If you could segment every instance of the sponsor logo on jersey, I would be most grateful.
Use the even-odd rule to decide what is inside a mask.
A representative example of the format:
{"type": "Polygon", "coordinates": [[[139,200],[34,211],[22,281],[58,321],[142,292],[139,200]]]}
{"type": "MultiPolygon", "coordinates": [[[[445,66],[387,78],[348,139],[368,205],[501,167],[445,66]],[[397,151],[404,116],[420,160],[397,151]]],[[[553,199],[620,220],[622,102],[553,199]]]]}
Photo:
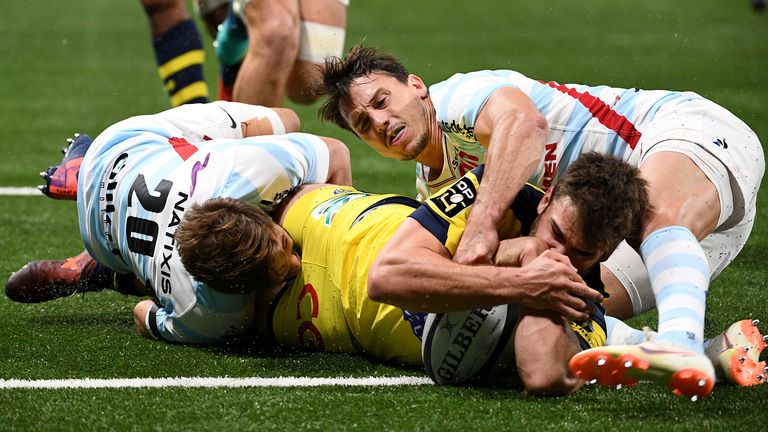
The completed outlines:
{"type": "Polygon", "coordinates": [[[728,145],[725,139],[726,138],[718,138],[712,143],[719,147],[723,147],[721,148],[726,149],[728,148],[728,145]]]}
{"type": "Polygon", "coordinates": [[[172,212],[172,219],[167,228],[165,235],[165,240],[163,245],[162,258],[160,268],[161,279],[160,286],[161,291],[165,294],[169,294],[173,291],[171,274],[172,274],[171,260],[175,250],[175,232],[182,219],[181,217],[185,210],[185,204],[188,198],[186,194],[182,192],[178,192],[178,199],[174,204],[172,212]]]}
{"type": "Polygon", "coordinates": [[[273,204],[275,205],[280,203],[287,196],[295,190],[299,186],[294,186],[289,189],[278,192],[274,196],[271,202],[268,200],[263,200],[259,203],[267,207],[271,207],[273,204]]]}
{"type": "Polygon", "coordinates": [[[477,195],[477,191],[474,182],[468,177],[463,177],[447,189],[440,195],[429,199],[439,211],[449,217],[454,217],[474,202],[477,195]]]}
{"type": "Polygon", "coordinates": [[[557,170],[558,163],[556,149],[557,151],[557,142],[554,143],[546,144],[545,149],[543,172],[541,184],[542,190],[547,191],[551,186],[557,170]]]}
{"type": "Polygon", "coordinates": [[[318,318],[320,307],[318,294],[312,284],[305,284],[298,296],[296,303],[296,320],[300,322],[297,333],[299,344],[300,346],[310,348],[325,349],[325,344],[319,329],[312,321],[313,318],[318,318]],[[310,303],[307,309],[307,303],[310,303]]]}
{"type": "Polygon", "coordinates": [[[454,167],[458,172],[460,176],[464,176],[468,172],[469,172],[478,166],[480,163],[479,157],[473,155],[469,153],[463,151],[459,151],[454,159],[454,167]]]}
{"type": "Polygon", "coordinates": [[[109,248],[114,255],[122,259],[119,250],[117,242],[113,238],[112,233],[113,229],[112,225],[115,209],[114,193],[117,188],[118,183],[116,179],[118,175],[127,165],[128,153],[121,153],[115,160],[108,174],[106,184],[103,181],[100,186],[102,190],[100,195],[104,194],[100,199],[104,233],[109,248]]]}
{"type": "Polygon", "coordinates": [[[467,140],[475,141],[474,128],[463,125],[457,124],[454,119],[450,123],[443,121],[439,122],[440,127],[443,132],[456,134],[467,140]]]}
{"type": "Polygon", "coordinates": [[[311,216],[317,220],[323,220],[323,222],[326,226],[330,226],[334,218],[343,206],[354,200],[365,197],[370,196],[370,194],[362,193],[350,193],[352,194],[343,195],[330,199],[319,205],[312,211],[311,216]]]}

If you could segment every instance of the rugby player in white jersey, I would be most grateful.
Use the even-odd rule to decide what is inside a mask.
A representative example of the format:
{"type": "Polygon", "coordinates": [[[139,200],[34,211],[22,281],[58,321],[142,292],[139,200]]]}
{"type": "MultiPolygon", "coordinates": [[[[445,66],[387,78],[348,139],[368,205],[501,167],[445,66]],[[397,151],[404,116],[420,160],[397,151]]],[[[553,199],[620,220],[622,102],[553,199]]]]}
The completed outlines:
{"type": "MultiPolygon", "coordinates": [[[[77,198],[80,230],[86,251],[74,258],[64,261],[34,261],[15,273],[6,284],[6,293],[13,301],[40,302],[79,292],[103,289],[114,281],[119,291],[136,294],[144,292],[158,301],[146,300],[137,304],[133,312],[138,325],[148,335],[171,342],[188,343],[219,343],[233,340],[247,331],[251,324],[257,295],[251,287],[282,276],[287,269],[270,268],[275,251],[268,249],[254,255],[254,261],[263,261],[264,272],[252,275],[252,285],[226,285],[229,289],[217,291],[192,278],[180,262],[175,241],[175,231],[190,206],[213,197],[229,197],[254,203],[268,211],[299,184],[325,182],[351,184],[351,173],[348,149],[338,140],[299,133],[299,120],[290,109],[275,109],[230,102],[187,105],[153,115],[135,116],[111,126],[94,139],[81,134],[73,140],[62,164],[43,173],[47,182],[43,189],[46,194],[55,198],[77,198]]],[[[241,246],[259,249],[259,242],[268,241],[271,232],[249,233],[253,240],[241,246]]],[[[226,260],[232,251],[212,251],[211,259],[226,260]]],[[[222,274],[220,279],[235,278],[243,279],[243,275],[222,274]]]]}
{"type": "MultiPolygon", "coordinates": [[[[547,190],[579,155],[592,151],[615,155],[638,168],[648,182],[652,207],[642,223],[642,243],[619,248],[603,266],[603,279],[611,298],[604,304],[609,314],[623,318],[657,307],[660,325],[654,341],[633,345],[618,345],[580,354],[581,369],[620,369],[617,364],[650,364],[649,369],[616,370],[626,384],[645,378],[662,381],[675,391],[700,396],[709,394],[715,379],[713,365],[702,352],[706,294],[710,280],[734,259],[747,240],[755,218],[757,193],[765,169],[762,148],[754,132],[730,112],[693,92],[629,89],[538,81],[509,70],[485,71],[457,75],[430,87],[391,56],[370,48],[354,46],[345,59],[327,59],[321,91],[327,96],[320,115],[353,132],[384,157],[416,161],[419,191],[438,187],[484,161],[487,173],[455,258],[459,263],[490,263],[498,245],[498,228],[502,215],[526,180],[547,190]],[[607,358],[632,361],[607,362],[607,358]]],[[[586,378],[595,372],[581,370],[586,378]]]]}

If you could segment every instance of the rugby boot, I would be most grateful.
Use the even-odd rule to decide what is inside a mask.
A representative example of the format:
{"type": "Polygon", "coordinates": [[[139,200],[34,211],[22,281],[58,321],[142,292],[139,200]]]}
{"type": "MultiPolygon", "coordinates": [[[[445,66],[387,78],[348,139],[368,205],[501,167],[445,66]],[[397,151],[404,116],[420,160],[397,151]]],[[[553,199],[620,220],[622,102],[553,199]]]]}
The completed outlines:
{"type": "Polygon", "coordinates": [[[39,173],[46,183],[37,187],[42,193],[54,199],[71,200],[77,200],[77,188],[79,171],[84,156],[92,141],[90,136],[83,134],[75,133],[73,137],[66,140],[70,144],[63,149],[64,157],[60,165],[49,167],[47,171],[39,173]]]}
{"type": "Polygon", "coordinates": [[[111,287],[113,283],[114,272],[99,264],[85,251],[77,256],[63,260],[46,260],[30,262],[11,275],[6,284],[5,288],[7,297],[14,301],[22,303],[39,303],[84,292],[97,291],[111,287]]]}
{"type": "Polygon", "coordinates": [[[620,345],[599,347],[583,351],[573,356],[569,362],[569,366],[574,375],[590,384],[595,383],[619,388],[623,386],[634,386],[639,381],[652,381],[666,385],[675,395],[687,397],[694,401],[711,393],[715,379],[715,372],[712,363],[706,355],[676,347],[655,342],[644,342],[637,345],[620,345]]]}
{"type": "Polygon", "coordinates": [[[240,10],[242,2],[235,1],[230,3],[229,9],[226,17],[223,22],[219,25],[214,46],[216,55],[222,65],[227,66],[235,65],[241,62],[245,56],[248,46],[248,36],[247,29],[240,15],[240,10]]]}
{"type": "Polygon", "coordinates": [[[710,340],[705,342],[705,352],[715,366],[717,378],[739,386],[751,386],[764,383],[768,378],[768,373],[766,361],[760,361],[760,354],[765,347],[768,340],[768,335],[762,336],[757,327],[759,320],[742,320],[733,324],[721,334],[710,340]]]}

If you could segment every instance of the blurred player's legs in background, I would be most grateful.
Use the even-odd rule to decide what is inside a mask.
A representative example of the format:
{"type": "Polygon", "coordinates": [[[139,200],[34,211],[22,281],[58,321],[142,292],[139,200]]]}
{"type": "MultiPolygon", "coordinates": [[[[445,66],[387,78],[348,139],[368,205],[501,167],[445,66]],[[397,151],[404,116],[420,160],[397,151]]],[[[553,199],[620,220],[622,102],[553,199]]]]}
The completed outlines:
{"type": "Polygon", "coordinates": [[[195,10],[202,20],[209,35],[215,40],[218,32],[218,28],[226,18],[229,5],[229,0],[195,0],[193,3],[195,10]]]}
{"type": "Polygon", "coordinates": [[[322,65],[326,56],[340,56],[343,52],[348,0],[234,0],[231,11],[217,36],[217,54],[222,64],[222,78],[219,90],[221,99],[270,106],[281,106],[283,97],[287,96],[294,102],[308,104],[317,100],[311,91],[312,83],[320,77],[315,67],[322,65]],[[247,44],[243,40],[243,27],[247,33],[247,44]]]}
{"type": "Polygon", "coordinates": [[[158,71],[173,107],[188,103],[204,103],[208,101],[208,89],[203,74],[204,52],[201,37],[187,9],[185,0],[141,0],[149,21],[153,47],[158,67],[158,71]]]}

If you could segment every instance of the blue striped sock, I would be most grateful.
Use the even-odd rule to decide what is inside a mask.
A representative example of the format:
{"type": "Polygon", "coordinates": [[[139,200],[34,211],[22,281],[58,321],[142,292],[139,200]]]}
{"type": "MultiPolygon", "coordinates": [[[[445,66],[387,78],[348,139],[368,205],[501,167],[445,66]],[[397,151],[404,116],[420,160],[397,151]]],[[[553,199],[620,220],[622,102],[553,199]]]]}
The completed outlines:
{"type": "Polygon", "coordinates": [[[648,270],[652,288],[656,299],[659,320],[658,335],[654,341],[667,343],[683,347],[696,352],[703,352],[703,337],[706,296],[709,283],[709,265],[703,250],[691,230],[681,226],[671,226],[654,231],[643,242],[640,248],[642,258],[648,270]]]}

